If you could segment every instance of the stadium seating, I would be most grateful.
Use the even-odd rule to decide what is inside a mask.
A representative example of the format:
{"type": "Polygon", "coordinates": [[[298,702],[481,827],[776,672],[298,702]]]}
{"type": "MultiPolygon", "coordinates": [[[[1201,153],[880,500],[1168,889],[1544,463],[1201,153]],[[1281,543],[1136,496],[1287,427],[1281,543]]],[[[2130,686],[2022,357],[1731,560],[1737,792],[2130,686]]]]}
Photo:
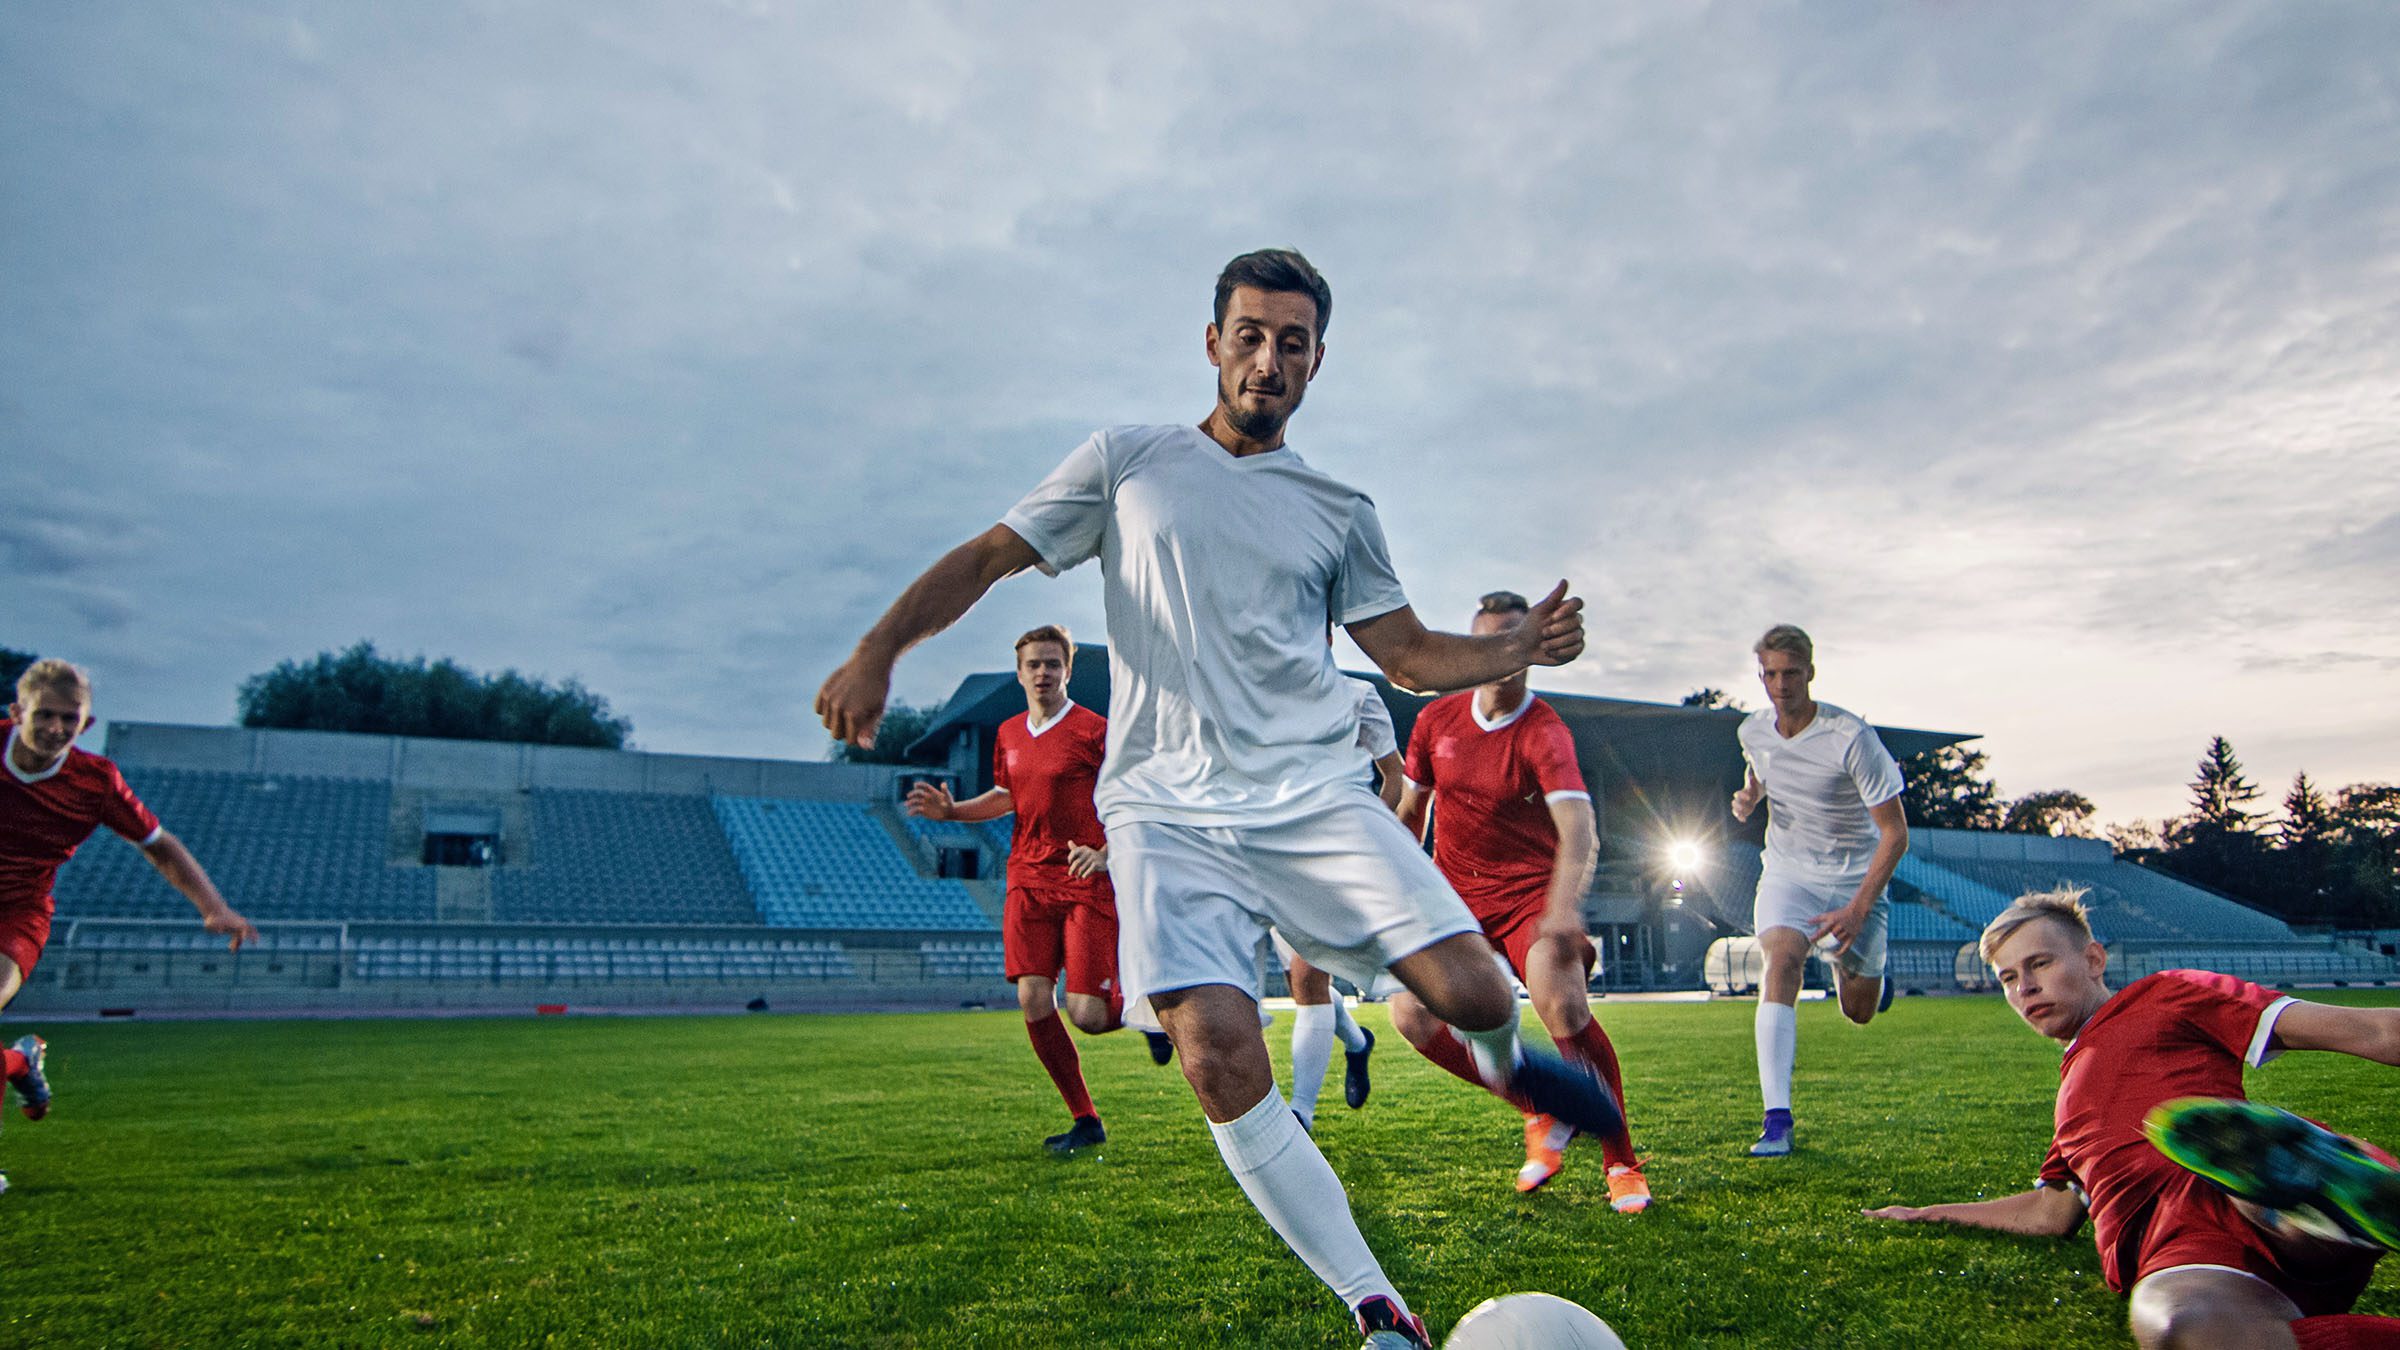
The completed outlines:
{"type": "Polygon", "coordinates": [[[492,868],[492,918],[497,922],[530,923],[756,924],[762,922],[729,843],[706,799],[694,796],[583,790],[536,790],[527,794],[532,839],[527,865],[492,868]]]}
{"type": "Polygon", "coordinates": [[[950,941],[935,940],[921,943],[919,949],[924,965],[924,973],[930,977],[1001,977],[1004,969],[1002,948],[998,942],[950,941]]]}
{"type": "Polygon", "coordinates": [[[771,926],[806,929],[992,931],[995,926],[960,882],[923,878],[864,803],[722,796],[710,799],[760,912],[771,926]]]}
{"type": "Polygon", "coordinates": [[[1977,931],[2019,895],[2064,886],[2083,888],[2095,935],[2105,942],[2294,942],[2297,936],[2282,922],[2172,878],[2112,859],[2016,861],[1948,856],[1921,857],[1913,853],[1903,860],[1896,879],[1977,931]]]}
{"type": "Polygon", "coordinates": [[[432,980],[559,983],[647,981],[681,983],[847,979],[858,973],[847,952],[836,942],[790,938],[739,939],[508,936],[371,935],[352,938],[348,974],[354,980],[432,980]]]}
{"type": "MultiPolygon", "coordinates": [[[[123,771],[136,792],[197,855],[227,899],[254,920],[369,920],[428,921],[435,917],[435,880],[430,870],[390,863],[391,790],[386,782],[128,767],[123,771]]],[[[61,869],[56,888],[60,917],[191,919],[191,906],[160,877],[138,850],[112,838],[95,837],[61,869]]]]}

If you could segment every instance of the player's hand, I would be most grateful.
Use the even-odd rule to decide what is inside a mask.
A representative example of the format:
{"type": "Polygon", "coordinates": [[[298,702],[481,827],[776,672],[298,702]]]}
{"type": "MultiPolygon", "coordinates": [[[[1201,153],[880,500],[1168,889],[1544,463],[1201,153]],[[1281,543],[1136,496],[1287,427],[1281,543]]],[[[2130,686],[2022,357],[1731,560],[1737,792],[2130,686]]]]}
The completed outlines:
{"type": "Polygon", "coordinates": [[[1730,806],[1732,814],[1737,822],[1745,822],[1753,814],[1765,796],[1763,786],[1752,779],[1732,796],[1730,806]]]}
{"type": "Polygon", "coordinates": [[[1106,871],[1108,864],[1108,851],[1105,844],[1096,848],[1077,843],[1069,843],[1069,869],[1071,876],[1081,879],[1106,871]]]}
{"type": "Polygon", "coordinates": [[[1830,935],[1836,942],[1836,954],[1846,952],[1859,935],[1869,911],[1853,903],[1816,915],[1810,920],[1812,944],[1823,941],[1830,935]]]}
{"type": "Polygon", "coordinates": [[[823,682],[813,706],[833,739],[872,749],[889,694],[891,665],[856,653],[823,682]]]}
{"type": "Polygon", "coordinates": [[[1582,598],[1568,596],[1568,582],[1561,579],[1548,595],[1531,607],[1526,617],[1513,631],[1522,639],[1527,665],[1559,666],[1572,662],[1584,651],[1585,643],[1582,598]]]}
{"type": "Polygon", "coordinates": [[[1894,1205],[1877,1209],[1861,1210],[1863,1217],[1906,1222],[1926,1222],[1939,1221],[1929,1208],[1894,1205]]]}
{"type": "Polygon", "coordinates": [[[228,950],[238,951],[245,942],[257,942],[259,933],[253,924],[243,916],[229,908],[203,918],[205,931],[228,937],[228,950]]]}
{"type": "Polygon", "coordinates": [[[941,785],[926,781],[921,781],[911,787],[905,801],[907,812],[931,820],[949,820],[954,816],[955,802],[951,794],[941,785]]]}

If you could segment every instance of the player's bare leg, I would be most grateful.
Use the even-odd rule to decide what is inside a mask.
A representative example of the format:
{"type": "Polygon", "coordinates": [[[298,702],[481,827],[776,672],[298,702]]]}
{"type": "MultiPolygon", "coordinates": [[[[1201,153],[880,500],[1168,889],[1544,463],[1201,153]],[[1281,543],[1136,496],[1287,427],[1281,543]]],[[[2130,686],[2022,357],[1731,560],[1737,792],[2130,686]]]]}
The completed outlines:
{"type": "Polygon", "coordinates": [[[1783,1156],[1791,1152],[1793,1131],[1790,1086],[1796,1054],[1796,1009],[1809,949],[1808,938],[1800,930],[1778,925],[1761,930],[1757,938],[1766,964],[1753,1028],[1765,1117],[1760,1138],[1750,1149],[1753,1157],[1783,1156]]]}
{"type": "Polygon", "coordinates": [[[1059,1017],[1050,977],[1024,976],[1015,983],[1030,1042],[1074,1119],[1068,1131],[1045,1138],[1045,1146],[1058,1153],[1105,1142],[1106,1134],[1081,1075],[1079,1056],[1059,1017]]]}
{"type": "Polygon", "coordinates": [[[24,985],[23,974],[13,959],[0,955],[0,1010],[5,1010],[24,985]]]}
{"type": "Polygon", "coordinates": [[[1887,975],[1865,975],[1837,970],[1836,996],[1843,1015],[1855,1024],[1864,1026],[1882,1010],[1887,975]]]}
{"type": "Polygon", "coordinates": [[[2228,1270],[2185,1269],[2160,1272],[2138,1282],[2129,1299],[2129,1324],[2136,1343],[2145,1350],[2284,1350],[2299,1345],[2290,1326],[2302,1313],[2287,1297],[2260,1278],[2228,1270]]]}
{"type": "MultiPolygon", "coordinates": [[[[1527,951],[1525,977],[1535,1011],[1561,1052],[1593,1068],[1616,1096],[1621,1112],[1624,1106],[1621,1071],[1613,1045],[1590,1011],[1588,945],[1554,937],[1539,940],[1527,951]]],[[[1628,1125],[1600,1139],[1613,1208],[1622,1213],[1637,1213],[1647,1208],[1652,1199],[1632,1144],[1628,1125]]],[[[1549,1138],[1537,1140],[1529,1126],[1527,1171],[1520,1173],[1519,1189],[1528,1190],[1546,1182],[1563,1164],[1563,1149],[1551,1148],[1549,1138]]]]}

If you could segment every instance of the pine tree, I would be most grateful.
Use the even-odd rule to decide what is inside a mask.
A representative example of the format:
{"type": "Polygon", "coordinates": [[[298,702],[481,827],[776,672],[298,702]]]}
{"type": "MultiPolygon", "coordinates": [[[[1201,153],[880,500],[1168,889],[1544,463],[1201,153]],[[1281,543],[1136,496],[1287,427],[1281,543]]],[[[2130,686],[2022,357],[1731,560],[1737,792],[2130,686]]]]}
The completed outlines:
{"type": "Polygon", "coordinates": [[[2228,740],[2222,736],[2213,737],[2198,765],[2198,775],[2191,784],[2195,808],[2194,827],[2228,833],[2247,833],[2256,827],[2256,814],[2246,806],[2260,797],[2260,789],[2244,776],[2243,769],[2228,740]]]}

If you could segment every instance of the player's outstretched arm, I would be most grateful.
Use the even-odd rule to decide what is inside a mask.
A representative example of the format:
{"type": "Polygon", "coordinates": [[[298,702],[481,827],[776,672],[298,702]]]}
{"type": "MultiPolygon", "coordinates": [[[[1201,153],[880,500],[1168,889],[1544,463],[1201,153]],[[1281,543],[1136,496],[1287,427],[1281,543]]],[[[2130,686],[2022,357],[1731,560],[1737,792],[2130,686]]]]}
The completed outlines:
{"type": "Polygon", "coordinates": [[[2067,1237],[2081,1228],[2087,1209],[2071,1190],[2061,1187],[2039,1187],[2022,1193],[1988,1201],[1938,1204],[1924,1207],[1894,1206],[1861,1211],[1867,1217],[1907,1222],[1943,1222],[2032,1236],[2067,1237]]]}
{"type": "Polygon", "coordinates": [[[996,787],[964,801],[955,801],[945,787],[935,783],[919,782],[911,788],[906,800],[906,807],[910,814],[933,820],[951,820],[972,823],[991,820],[1013,813],[1013,795],[1008,789],[996,787]]]}
{"type": "Polygon", "coordinates": [[[956,621],[1000,580],[1037,565],[1039,558],[1032,546],[1007,525],[997,525],[950,551],[911,584],[860,641],[850,658],[826,680],[815,698],[815,709],[833,738],[870,748],[888,698],[891,674],[901,654],[956,621]]]}
{"type": "Polygon", "coordinates": [[[1480,637],[1427,630],[1409,606],[1345,627],[1352,638],[1394,684],[1417,693],[1446,693],[1496,681],[1532,665],[1555,666],[1573,662],[1584,650],[1583,601],[1567,594],[1568,583],[1563,580],[1512,629],[1480,637]]]}
{"type": "Polygon", "coordinates": [[[246,942],[258,940],[256,928],[225,901],[197,859],[174,834],[164,831],[142,850],[145,857],[197,909],[207,931],[227,937],[230,950],[237,950],[246,942]]]}
{"type": "Polygon", "coordinates": [[[2389,1065],[2400,1066],[2400,1008],[2346,1007],[2295,1000],[2277,1016],[2271,1042],[2282,1049],[2336,1051],[2389,1065]]]}

